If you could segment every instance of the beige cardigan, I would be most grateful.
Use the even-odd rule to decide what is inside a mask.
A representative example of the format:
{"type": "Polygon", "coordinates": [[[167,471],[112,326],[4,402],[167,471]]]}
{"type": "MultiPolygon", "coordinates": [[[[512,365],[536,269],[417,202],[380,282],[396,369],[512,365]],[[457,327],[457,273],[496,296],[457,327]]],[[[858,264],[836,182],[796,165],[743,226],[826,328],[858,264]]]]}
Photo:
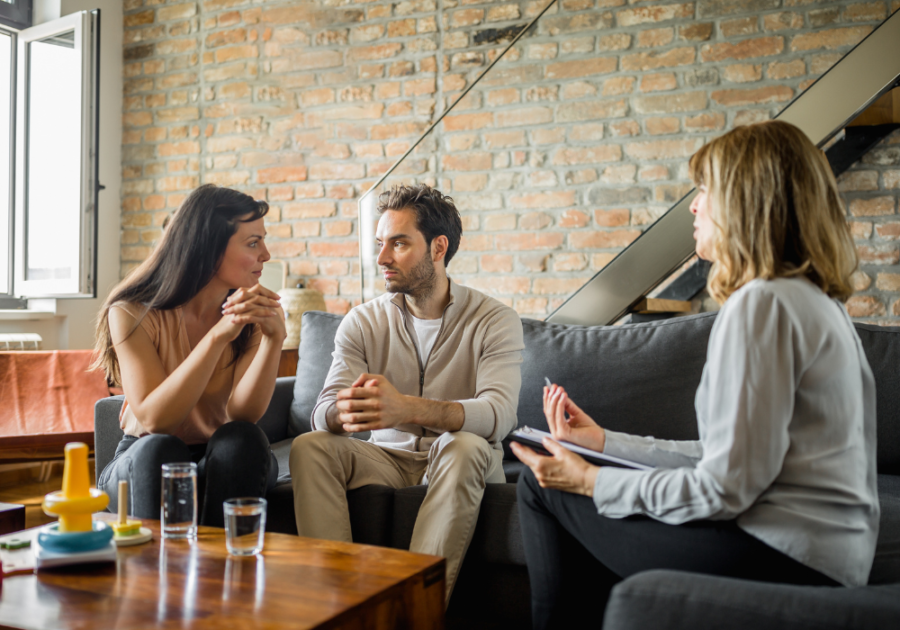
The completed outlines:
{"type": "MultiPolygon", "coordinates": [[[[326,413],[335,402],[338,391],[348,387],[363,372],[383,375],[403,394],[437,400],[458,402],[464,407],[465,419],[462,429],[485,438],[497,449],[501,449],[500,441],[517,425],[516,413],[521,382],[520,367],[524,345],[521,321],[515,311],[494,299],[450,280],[451,299],[444,311],[442,326],[426,364],[420,365],[415,334],[403,294],[387,294],[353,309],[341,322],[336,335],[332,364],[312,415],[313,428],[327,431],[326,413]]],[[[415,425],[400,425],[396,428],[374,431],[369,441],[387,447],[415,451],[427,451],[440,433],[415,425]]]]}

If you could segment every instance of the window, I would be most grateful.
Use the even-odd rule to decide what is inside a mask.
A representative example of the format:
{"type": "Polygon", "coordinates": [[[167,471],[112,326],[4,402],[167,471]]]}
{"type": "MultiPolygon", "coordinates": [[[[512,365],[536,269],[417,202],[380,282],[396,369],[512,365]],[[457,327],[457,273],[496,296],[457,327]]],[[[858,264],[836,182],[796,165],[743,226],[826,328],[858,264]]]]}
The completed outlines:
{"type": "Polygon", "coordinates": [[[97,171],[99,11],[75,13],[47,23],[18,31],[0,27],[0,246],[6,245],[6,253],[0,258],[0,304],[18,298],[96,296],[97,171]]]}

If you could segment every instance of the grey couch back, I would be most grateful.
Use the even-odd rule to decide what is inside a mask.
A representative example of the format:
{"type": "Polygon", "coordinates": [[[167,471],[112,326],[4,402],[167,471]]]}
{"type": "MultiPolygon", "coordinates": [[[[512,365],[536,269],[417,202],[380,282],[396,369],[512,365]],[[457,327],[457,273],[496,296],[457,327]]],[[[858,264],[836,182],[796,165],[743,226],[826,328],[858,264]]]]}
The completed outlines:
{"type": "MultiPolygon", "coordinates": [[[[599,327],[569,326],[523,319],[525,346],[517,423],[547,430],[541,400],[544,377],[563,385],[586,412],[610,429],[668,439],[697,439],[694,396],[702,374],[708,339],[715,317],[714,312],[647,323],[599,327]]],[[[856,328],[876,379],[878,427],[878,467],[881,474],[900,474],[900,329],[858,324],[856,328]]],[[[290,413],[289,434],[295,435],[309,430],[310,416],[331,364],[335,333],[342,317],[320,312],[306,312],[303,317],[300,357],[290,413]]]]}

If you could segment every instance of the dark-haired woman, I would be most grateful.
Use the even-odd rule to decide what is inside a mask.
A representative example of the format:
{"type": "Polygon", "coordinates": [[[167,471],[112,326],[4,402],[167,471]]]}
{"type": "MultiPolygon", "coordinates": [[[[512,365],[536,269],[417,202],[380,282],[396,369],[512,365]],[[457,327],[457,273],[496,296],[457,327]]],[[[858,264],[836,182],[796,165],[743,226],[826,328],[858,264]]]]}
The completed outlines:
{"type": "Polygon", "coordinates": [[[96,367],[104,370],[111,381],[122,384],[126,401],[119,420],[125,434],[112,461],[99,475],[98,486],[111,496],[111,508],[115,508],[118,480],[131,479],[133,512],[138,518],[160,518],[161,464],[192,461],[198,463],[199,523],[214,526],[223,526],[223,500],[238,496],[264,496],[277,478],[277,465],[264,432],[255,425],[266,409],[274,389],[285,325],[279,297],[259,284],[263,263],[271,258],[264,243],[267,204],[233,190],[205,184],[191,193],[174,215],[155,250],[147,260],[112,291],[98,318],[96,367]]]}

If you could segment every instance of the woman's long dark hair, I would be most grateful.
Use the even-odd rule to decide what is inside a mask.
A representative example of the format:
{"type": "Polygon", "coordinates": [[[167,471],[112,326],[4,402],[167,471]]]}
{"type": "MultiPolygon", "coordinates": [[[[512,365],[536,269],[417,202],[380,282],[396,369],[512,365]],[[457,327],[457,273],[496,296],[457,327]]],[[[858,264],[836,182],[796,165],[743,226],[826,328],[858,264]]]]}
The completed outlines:
{"type": "MultiPolygon", "coordinates": [[[[108,323],[109,310],[112,305],[122,302],[143,306],[143,311],[129,335],[133,332],[150,309],[169,310],[184,305],[200,292],[214,277],[232,235],[236,232],[238,223],[255,221],[265,216],[268,211],[268,204],[237,191],[208,184],[199,187],[188,196],[167,225],[157,246],[148,258],[111,292],[99,314],[96,327],[96,354],[92,369],[103,369],[111,383],[120,384],[120,373],[118,360],[108,323]]],[[[232,345],[232,363],[245,352],[253,331],[253,326],[245,326],[232,345]]]]}

